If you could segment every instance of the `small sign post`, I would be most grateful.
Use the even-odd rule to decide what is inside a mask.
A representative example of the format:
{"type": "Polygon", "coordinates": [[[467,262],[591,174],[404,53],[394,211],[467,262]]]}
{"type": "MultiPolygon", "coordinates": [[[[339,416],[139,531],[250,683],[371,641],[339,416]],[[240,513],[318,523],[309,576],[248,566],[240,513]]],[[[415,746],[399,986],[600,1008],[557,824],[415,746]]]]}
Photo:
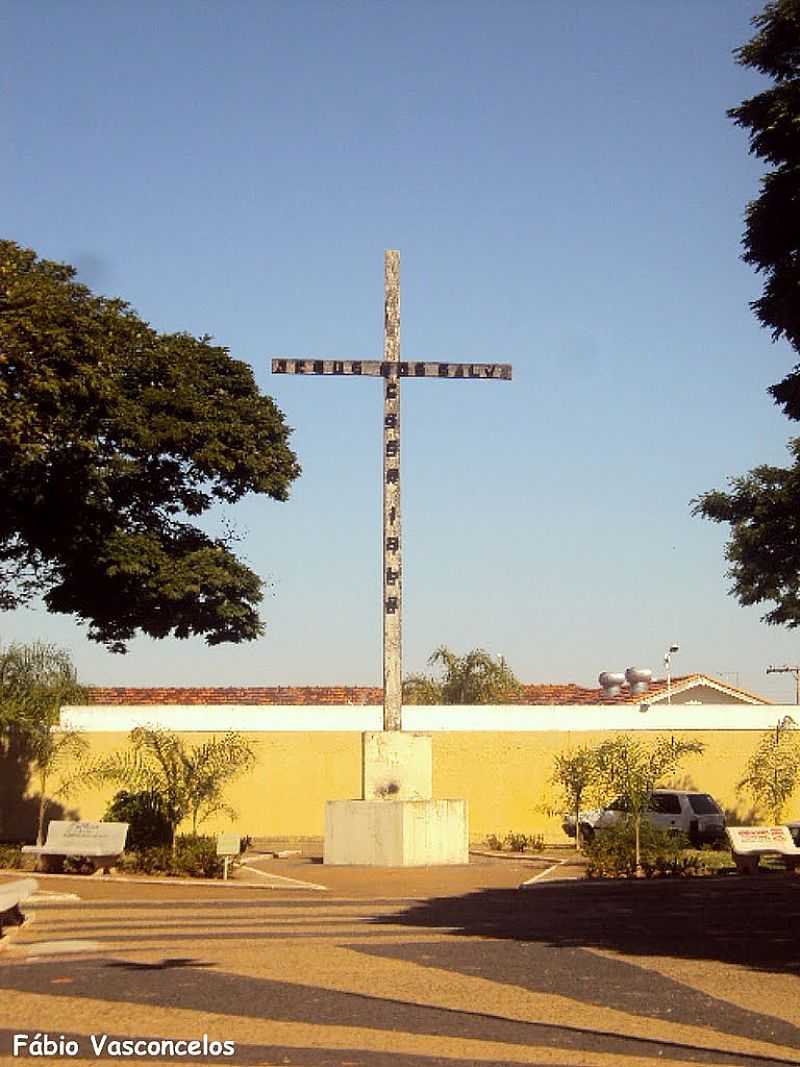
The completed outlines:
{"type": "Polygon", "coordinates": [[[224,860],[224,868],[223,879],[227,881],[229,864],[231,857],[239,856],[241,849],[241,840],[239,836],[233,833],[220,833],[217,838],[217,845],[216,850],[217,856],[222,856],[224,860]]]}

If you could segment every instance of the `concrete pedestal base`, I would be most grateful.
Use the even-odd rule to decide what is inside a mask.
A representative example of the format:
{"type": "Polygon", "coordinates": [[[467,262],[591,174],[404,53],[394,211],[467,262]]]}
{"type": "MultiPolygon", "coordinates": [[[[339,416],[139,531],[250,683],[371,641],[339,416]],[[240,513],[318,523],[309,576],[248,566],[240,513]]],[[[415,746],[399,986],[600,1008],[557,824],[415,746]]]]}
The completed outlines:
{"type": "Polygon", "coordinates": [[[324,853],[324,864],[398,867],[467,864],[469,860],[467,801],[454,799],[400,800],[339,800],[326,802],[324,853]]]}

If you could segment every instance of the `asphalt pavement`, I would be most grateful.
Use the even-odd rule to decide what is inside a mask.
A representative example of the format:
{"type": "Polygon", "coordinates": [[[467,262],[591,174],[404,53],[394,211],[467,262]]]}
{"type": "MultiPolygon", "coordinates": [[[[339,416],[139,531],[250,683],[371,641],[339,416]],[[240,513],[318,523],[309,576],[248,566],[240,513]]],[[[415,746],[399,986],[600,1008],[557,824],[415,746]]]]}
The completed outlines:
{"type": "Polygon", "coordinates": [[[683,880],[588,882],[573,854],[562,852],[519,860],[475,855],[468,867],[399,869],[328,867],[312,854],[278,859],[253,855],[228,885],[111,878],[40,876],[40,892],[25,906],[29,921],[0,948],[0,1063],[29,1058],[46,1063],[212,1063],[301,1065],[305,1067],[417,1067],[518,1064],[632,1067],[657,1061],[729,1065],[800,1064],[800,877],[777,872],[746,878],[734,876],[683,880]],[[35,1058],[31,1049],[57,1049],[35,1058]]]}

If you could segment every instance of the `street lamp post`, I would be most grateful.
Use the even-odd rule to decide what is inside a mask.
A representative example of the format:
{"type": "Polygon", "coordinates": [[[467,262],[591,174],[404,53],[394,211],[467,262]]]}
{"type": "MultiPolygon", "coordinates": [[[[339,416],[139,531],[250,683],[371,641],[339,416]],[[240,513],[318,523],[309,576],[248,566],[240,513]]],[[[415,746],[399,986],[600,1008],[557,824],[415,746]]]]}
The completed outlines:
{"type": "Polygon", "coordinates": [[[667,690],[667,700],[669,705],[671,705],[671,655],[679,651],[679,645],[675,643],[670,645],[664,656],[664,662],[666,670],[667,690]]]}

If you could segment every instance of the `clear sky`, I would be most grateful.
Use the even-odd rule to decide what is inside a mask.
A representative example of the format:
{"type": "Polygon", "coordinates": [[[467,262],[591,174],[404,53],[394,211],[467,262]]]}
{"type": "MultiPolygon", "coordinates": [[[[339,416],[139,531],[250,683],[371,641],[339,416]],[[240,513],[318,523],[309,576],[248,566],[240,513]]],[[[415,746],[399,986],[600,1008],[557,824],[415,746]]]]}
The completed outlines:
{"type": "Polygon", "coordinates": [[[724,528],[690,517],[690,499],[761,462],[785,463],[791,426],[765,393],[795,362],[788,344],[773,345],[748,308],[761,282],[738,257],[745,204],[757,194],[760,166],[725,112],[764,84],[730,55],[751,34],[755,0],[609,0],[602,4],[463,0],[119,3],[6,0],[0,9],[3,40],[0,189],[3,236],[74,266],[95,291],[122,296],[159,330],[208,333],[254,367],[258,382],[285,412],[304,471],[287,504],[251,497],[232,509],[246,559],[270,585],[264,604],[267,635],[257,643],[208,649],[202,641],[135,641],[126,657],[107,653],[70,620],[34,608],[0,616],[0,640],[46,639],[71,649],[83,680],[97,685],[379,684],[380,676],[380,381],[271,377],[270,356],[381,358],[383,250],[400,249],[403,358],[512,362],[513,383],[412,381],[403,388],[404,632],[406,671],[419,671],[437,644],[502,653],[522,681],[595,683],[599,671],[641,664],[660,673],[665,647],[679,641],[673,671],[713,673],[778,700],[794,700],[792,676],[765,675],[766,666],[800,661],[797,635],[759,622],[764,609],[740,607],[727,593],[724,528]]]}

